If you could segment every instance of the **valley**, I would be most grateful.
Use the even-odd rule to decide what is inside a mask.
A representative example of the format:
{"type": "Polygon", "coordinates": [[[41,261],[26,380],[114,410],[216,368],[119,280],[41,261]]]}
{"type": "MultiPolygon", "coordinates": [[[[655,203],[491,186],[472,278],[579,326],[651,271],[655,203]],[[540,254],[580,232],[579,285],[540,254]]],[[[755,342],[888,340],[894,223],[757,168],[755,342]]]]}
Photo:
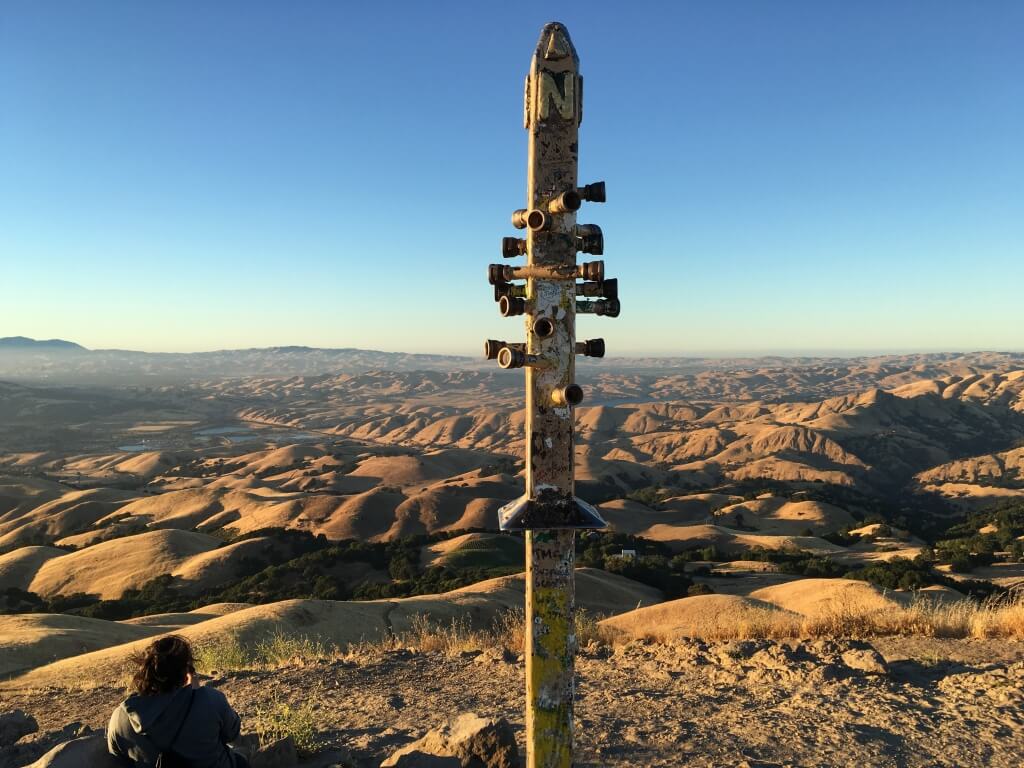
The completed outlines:
{"type": "MultiPolygon", "coordinates": [[[[128,655],[162,632],[182,632],[201,648],[232,647],[246,658],[281,633],[315,645],[331,665],[346,654],[421,643],[425,624],[471,634],[515,622],[522,605],[523,537],[497,532],[497,509],[523,492],[522,376],[452,360],[448,369],[360,368],[372,354],[337,369],[345,355],[289,351],[280,355],[281,375],[197,376],[188,368],[174,381],[137,383],[131,368],[118,385],[78,376],[95,363],[73,362],[66,381],[53,381],[61,353],[49,352],[48,380],[12,377],[0,384],[0,672],[4,696],[32,705],[36,690],[116,683],[128,655]]],[[[714,361],[605,361],[579,367],[587,400],[577,410],[576,493],[597,506],[610,527],[577,535],[577,602],[601,648],[679,647],[680,637],[727,644],[760,638],[771,655],[804,638],[868,636],[880,643],[931,635],[969,643],[1001,637],[1015,647],[1024,634],[1024,609],[1016,590],[1024,581],[1024,355],[982,353],[853,359],[714,361]]],[[[398,735],[358,746],[372,761],[398,735]]],[[[662,744],[651,753],[651,765],[674,764],[662,744]]],[[[598,655],[581,674],[608,675],[598,655]]],[[[615,751],[588,758],[596,764],[618,765],[615,751]]],[[[643,674],[666,674],[648,658],[643,674]]],[[[517,640],[499,641],[515,658],[517,640]]],[[[734,743],[749,752],[750,732],[734,743]]],[[[887,753],[879,741],[867,756],[887,753]]]]}

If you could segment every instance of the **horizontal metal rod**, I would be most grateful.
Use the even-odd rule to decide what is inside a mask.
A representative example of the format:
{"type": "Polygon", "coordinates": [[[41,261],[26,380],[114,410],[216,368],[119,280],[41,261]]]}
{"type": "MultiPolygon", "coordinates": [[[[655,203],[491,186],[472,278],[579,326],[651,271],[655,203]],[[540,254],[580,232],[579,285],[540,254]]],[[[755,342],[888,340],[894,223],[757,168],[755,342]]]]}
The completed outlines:
{"type": "Polygon", "coordinates": [[[505,266],[507,280],[532,278],[537,279],[574,280],[580,276],[580,268],[576,265],[525,265],[523,266],[505,266]]]}
{"type": "Polygon", "coordinates": [[[600,299],[593,301],[576,301],[576,312],[582,314],[593,314],[601,316],[616,317],[619,315],[621,306],[618,299],[600,299]]]}

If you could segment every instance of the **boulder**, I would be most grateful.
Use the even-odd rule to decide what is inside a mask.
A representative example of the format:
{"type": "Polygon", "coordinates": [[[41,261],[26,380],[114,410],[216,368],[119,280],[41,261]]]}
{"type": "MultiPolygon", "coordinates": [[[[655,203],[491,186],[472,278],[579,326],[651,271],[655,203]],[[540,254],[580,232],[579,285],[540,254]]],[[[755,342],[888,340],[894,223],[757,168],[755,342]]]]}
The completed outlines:
{"type": "Polygon", "coordinates": [[[296,747],[292,737],[286,737],[261,748],[259,736],[253,733],[248,733],[240,736],[232,742],[231,746],[233,750],[242,754],[249,762],[252,768],[291,768],[297,765],[298,760],[296,747]]]}
{"type": "Polygon", "coordinates": [[[103,733],[98,733],[61,743],[45,754],[28,768],[83,768],[87,766],[91,768],[125,768],[123,764],[108,753],[106,739],[103,733]]]}
{"type": "Polygon", "coordinates": [[[251,768],[295,768],[298,763],[296,747],[292,738],[288,736],[260,749],[250,758],[251,768]]]}
{"type": "Polygon", "coordinates": [[[260,743],[258,734],[253,733],[241,734],[231,744],[232,749],[242,753],[245,758],[251,762],[252,758],[259,750],[260,743]]]}
{"type": "Polygon", "coordinates": [[[381,764],[381,768],[496,768],[519,768],[518,749],[512,729],[507,720],[484,718],[472,713],[464,713],[445,725],[429,732],[422,738],[398,751],[381,764]]]}
{"type": "Polygon", "coordinates": [[[849,668],[869,675],[887,675],[889,671],[885,660],[875,649],[868,647],[849,650],[841,655],[842,663],[849,668]]]}
{"type": "Polygon", "coordinates": [[[0,748],[11,746],[25,736],[38,731],[38,722],[32,717],[19,709],[5,714],[0,714],[0,748]]]}

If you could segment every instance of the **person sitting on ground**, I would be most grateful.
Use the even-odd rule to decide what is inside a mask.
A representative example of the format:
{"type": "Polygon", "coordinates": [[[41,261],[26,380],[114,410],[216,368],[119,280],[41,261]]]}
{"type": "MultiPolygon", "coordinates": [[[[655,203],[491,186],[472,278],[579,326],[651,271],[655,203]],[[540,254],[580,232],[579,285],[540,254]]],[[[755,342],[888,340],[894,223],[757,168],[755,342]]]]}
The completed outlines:
{"type": "Polygon", "coordinates": [[[108,751],[128,766],[155,766],[159,756],[163,755],[162,765],[196,768],[248,768],[248,763],[242,755],[229,748],[228,744],[240,735],[240,719],[220,690],[207,686],[200,687],[196,682],[192,648],[185,638],[174,634],[154,640],[143,653],[132,658],[137,667],[132,682],[133,692],[113,712],[107,731],[108,751]]]}

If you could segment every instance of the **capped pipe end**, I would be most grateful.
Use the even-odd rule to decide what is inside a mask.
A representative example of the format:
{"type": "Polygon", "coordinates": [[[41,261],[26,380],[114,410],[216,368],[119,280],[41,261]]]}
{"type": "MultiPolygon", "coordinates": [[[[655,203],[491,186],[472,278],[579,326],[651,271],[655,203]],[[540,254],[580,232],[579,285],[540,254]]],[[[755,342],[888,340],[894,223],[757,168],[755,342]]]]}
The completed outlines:
{"type": "Polygon", "coordinates": [[[606,203],[606,186],[604,181],[600,181],[585,185],[578,190],[579,194],[584,201],[597,203],[606,203]]]}
{"type": "Polygon", "coordinates": [[[500,314],[504,317],[509,317],[521,315],[525,313],[525,299],[505,294],[499,300],[499,308],[500,314]]]}
{"type": "Polygon", "coordinates": [[[505,273],[505,266],[501,264],[492,264],[488,266],[488,282],[492,285],[500,285],[508,282],[505,273]]]}
{"type": "Polygon", "coordinates": [[[521,368],[525,366],[526,362],[526,354],[520,350],[505,346],[498,351],[497,358],[498,365],[503,369],[521,368]]]}
{"type": "Polygon", "coordinates": [[[603,358],[605,355],[605,343],[603,338],[585,340],[584,342],[577,342],[577,353],[582,354],[588,357],[603,358]]]}
{"type": "Polygon", "coordinates": [[[502,247],[501,249],[503,258],[515,258],[526,253],[526,240],[514,237],[504,237],[502,240],[502,247]]]}
{"type": "Polygon", "coordinates": [[[596,255],[603,255],[604,242],[602,229],[597,225],[591,224],[586,224],[577,226],[576,233],[576,244],[577,250],[587,254],[596,255]]]}
{"type": "Polygon", "coordinates": [[[499,352],[506,346],[506,342],[492,339],[489,339],[484,341],[484,350],[485,358],[489,360],[497,359],[499,352]]]}

